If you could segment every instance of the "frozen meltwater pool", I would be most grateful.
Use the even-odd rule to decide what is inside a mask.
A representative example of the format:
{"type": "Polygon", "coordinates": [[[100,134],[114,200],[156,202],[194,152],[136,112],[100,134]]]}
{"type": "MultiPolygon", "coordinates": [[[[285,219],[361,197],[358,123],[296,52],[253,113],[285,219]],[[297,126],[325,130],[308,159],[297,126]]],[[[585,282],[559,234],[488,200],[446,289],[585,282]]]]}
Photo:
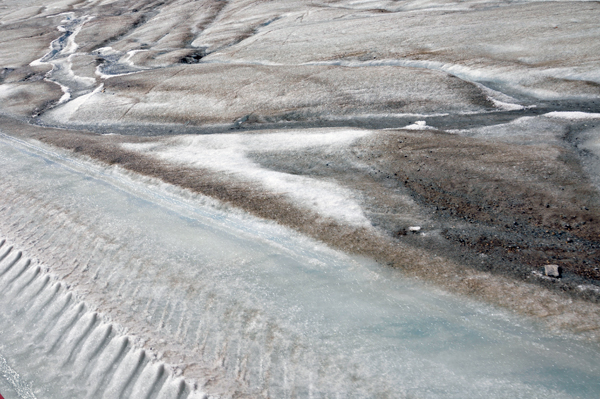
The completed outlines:
{"type": "Polygon", "coordinates": [[[70,158],[45,147],[1,135],[0,146],[0,393],[6,398],[176,398],[245,396],[249,397],[472,398],[600,398],[600,350],[597,345],[548,334],[532,322],[496,308],[434,289],[371,261],[340,253],[274,224],[264,222],[144,179],[70,158]]]}

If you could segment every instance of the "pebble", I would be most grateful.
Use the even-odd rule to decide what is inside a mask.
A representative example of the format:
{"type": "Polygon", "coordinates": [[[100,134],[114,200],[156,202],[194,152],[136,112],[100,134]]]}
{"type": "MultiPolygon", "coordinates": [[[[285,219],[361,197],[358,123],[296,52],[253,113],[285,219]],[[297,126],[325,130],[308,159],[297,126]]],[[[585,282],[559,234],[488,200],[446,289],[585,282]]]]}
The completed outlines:
{"type": "Polygon", "coordinates": [[[549,265],[545,265],[545,275],[550,277],[559,278],[561,277],[562,272],[561,267],[555,264],[547,264],[549,265]]]}

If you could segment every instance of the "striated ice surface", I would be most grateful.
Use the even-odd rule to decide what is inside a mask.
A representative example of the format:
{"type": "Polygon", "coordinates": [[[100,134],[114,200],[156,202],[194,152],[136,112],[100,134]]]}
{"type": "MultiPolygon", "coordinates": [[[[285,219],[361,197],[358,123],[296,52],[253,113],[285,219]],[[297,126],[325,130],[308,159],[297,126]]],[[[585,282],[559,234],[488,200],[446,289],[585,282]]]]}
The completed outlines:
{"type": "Polygon", "coordinates": [[[1,386],[23,398],[30,393],[40,398],[79,397],[148,397],[183,398],[203,392],[220,397],[239,395],[279,397],[401,397],[448,398],[483,397],[508,398],[597,398],[600,378],[597,347],[565,337],[550,336],[527,321],[486,305],[437,291],[369,261],[344,255],[279,227],[239,214],[226,212],[162,186],[144,183],[117,171],[70,160],[57,153],[3,136],[0,140],[0,164],[4,173],[0,233],[11,236],[0,245],[1,326],[0,347],[1,386]]]}

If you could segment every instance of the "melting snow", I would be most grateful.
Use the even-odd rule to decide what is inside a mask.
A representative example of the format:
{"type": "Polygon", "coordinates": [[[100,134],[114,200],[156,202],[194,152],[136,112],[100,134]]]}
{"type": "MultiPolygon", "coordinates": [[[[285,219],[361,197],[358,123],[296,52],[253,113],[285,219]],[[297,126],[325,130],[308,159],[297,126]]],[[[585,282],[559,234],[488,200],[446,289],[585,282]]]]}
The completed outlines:
{"type": "Polygon", "coordinates": [[[248,154],[254,152],[299,150],[314,147],[331,147],[347,145],[359,138],[368,135],[368,130],[343,130],[329,130],[297,131],[281,133],[253,134],[223,134],[177,137],[168,141],[168,146],[164,142],[147,144],[123,144],[126,149],[147,153],[178,164],[184,164],[230,174],[240,178],[261,184],[267,190],[284,195],[299,205],[316,211],[322,215],[357,226],[370,226],[359,204],[355,201],[353,192],[332,181],[328,181],[265,169],[248,158],[248,154]]]}
{"type": "Polygon", "coordinates": [[[546,113],[544,116],[548,117],[566,119],[576,120],[585,119],[600,119],[600,113],[590,113],[574,111],[573,112],[561,111],[553,111],[555,112],[546,113]]]}
{"type": "Polygon", "coordinates": [[[409,130],[437,130],[433,127],[429,126],[427,126],[426,121],[416,121],[414,124],[408,125],[402,128],[402,129],[409,130]]]}

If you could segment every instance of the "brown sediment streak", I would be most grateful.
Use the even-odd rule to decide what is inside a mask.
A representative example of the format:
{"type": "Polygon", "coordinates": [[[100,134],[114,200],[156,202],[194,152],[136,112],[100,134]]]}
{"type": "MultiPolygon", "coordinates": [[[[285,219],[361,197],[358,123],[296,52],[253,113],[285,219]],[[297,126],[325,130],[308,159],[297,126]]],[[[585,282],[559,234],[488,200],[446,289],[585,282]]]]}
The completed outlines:
{"type": "MultiPolygon", "coordinates": [[[[503,257],[507,253],[518,255],[519,251],[503,251],[499,248],[489,250],[490,261],[486,267],[476,267],[449,252],[445,255],[443,247],[425,245],[420,247],[409,240],[404,242],[385,229],[378,229],[349,226],[298,207],[281,195],[269,193],[229,177],[207,170],[177,166],[123,149],[121,144],[125,142],[149,142],[157,139],[119,136],[101,136],[87,133],[41,128],[6,120],[4,125],[17,135],[27,137],[70,150],[75,153],[109,165],[117,165],[130,171],[161,180],[233,205],[260,217],[275,221],[344,251],[371,257],[378,261],[403,270],[405,274],[431,283],[457,293],[468,295],[541,319],[552,329],[574,331],[592,340],[600,340],[600,309],[594,298],[578,293],[577,288],[548,278],[537,277],[530,272],[539,265],[530,265],[529,269],[520,268],[519,274],[502,269],[508,265],[523,263],[530,259],[541,260],[527,252],[515,261],[504,262],[494,257],[494,250],[503,257]]],[[[449,177],[434,179],[441,186],[428,192],[427,176],[433,180],[431,171],[416,179],[417,165],[403,164],[404,175],[399,178],[415,193],[417,200],[440,204],[442,200],[450,203],[464,197],[462,182],[449,179],[453,166],[440,160],[436,173],[449,177]],[[449,192],[441,200],[430,193],[449,192]]],[[[456,138],[421,132],[413,136],[414,154],[430,154],[423,141],[431,135],[440,146],[456,138]]],[[[459,217],[472,213],[481,197],[468,192],[468,207],[452,205],[459,217]]],[[[372,145],[380,149],[389,144],[389,140],[397,140],[397,133],[392,132],[372,145]]],[[[382,157],[374,157],[379,166],[386,164],[392,176],[399,171],[393,160],[381,161],[382,157]]],[[[499,210],[494,210],[494,218],[500,219],[513,213],[502,204],[499,210]]],[[[472,252],[473,248],[456,241],[455,252],[472,252]]],[[[510,189],[516,194],[515,189],[492,176],[484,175],[504,189],[510,189]]],[[[582,239],[588,238],[594,227],[588,227],[580,232],[582,239]]],[[[481,202],[495,192],[483,192],[481,202]]],[[[488,216],[481,210],[478,217],[483,220],[488,216]]],[[[408,132],[402,132],[403,142],[408,136],[408,132]]],[[[386,195],[376,189],[375,195],[386,195]]],[[[480,246],[486,247],[486,241],[480,241],[480,246]]],[[[468,155],[474,149],[465,149],[468,155]]],[[[525,199],[528,190],[521,193],[525,199]]],[[[534,216],[544,218],[544,213],[534,216]]],[[[483,227],[499,227],[493,224],[483,227]]],[[[442,213],[443,220],[449,216],[442,213]]]]}

